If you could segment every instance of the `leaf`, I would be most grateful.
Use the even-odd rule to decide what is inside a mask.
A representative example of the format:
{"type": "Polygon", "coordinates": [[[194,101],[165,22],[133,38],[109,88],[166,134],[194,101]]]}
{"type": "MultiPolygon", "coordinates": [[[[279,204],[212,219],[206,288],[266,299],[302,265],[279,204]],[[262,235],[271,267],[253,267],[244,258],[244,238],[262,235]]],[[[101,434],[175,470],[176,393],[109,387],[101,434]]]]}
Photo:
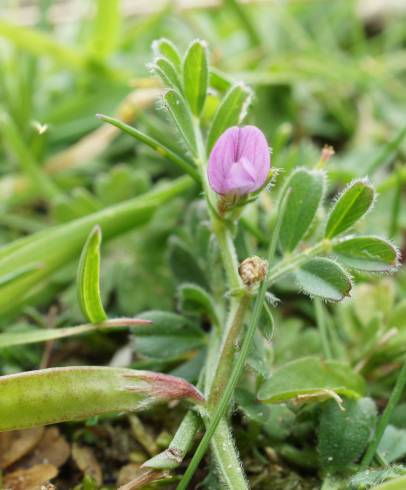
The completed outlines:
{"type": "Polygon", "coordinates": [[[162,185],[143,195],[110,207],[63,225],[55,226],[15,241],[5,246],[0,249],[0,277],[11,273],[16,270],[22,270],[31,264],[39,263],[44,266],[0,288],[0,312],[11,312],[18,308],[28,295],[59,268],[72,262],[79,254],[85,240],[91,230],[96,224],[100,225],[105,239],[111,238],[146,223],[151,217],[156,209],[165,203],[189,189],[192,185],[190,178],[184,177],[168,184],[162,185]]]}
{"type": "Polygon", "coordinates": [[[36,465],[30,468],[25,468],[14,471],[4,476],[3,483],[5,488],[16,490],[35,490],[48,487],[47,482],[58,475],[58,471],[56,467],[47,463],[36,465]]]}
{"type": "Polygon", "coordinates": [[[0,469],[3,470],[11,466],[33,450],[39,443],[45,430],[42,428],[34,428],[23,431],[15,431],[7,433],[0,433],[0,469]]]}
{"type": "Polygon", "coordinates": [[[392,480],[405,474],[406,470],[403,466],[397,466],[393,465],[391,466],[387,466],[383,469],[373,469],[369,468],[356,474],[350,479],[349,484],[349,490],[365,490],[370,488],[376,490],[377,486],[388,480],[392,480]]]}
{"type": "Polygon", "coordinates": [[[221,134],[230,127],[241,123],[246,113],[252,98],[252,91],[242,82],[236,85],[235,85],[228,91],[218,107],[214,116],[208,133],[207,148],[210,151],[221,134]]]}
{"type": "Polygon", "coordinates": [[[365,391],[365,383],[362,377],[356,373],[346,364],[336,361],[327,361],[314,357],[306,357],[288,363],[280,367],[273,372],[271,376],[261,387],[258,396],[259,400],[271,403],[278,403],[305,395],[311,395],[326,394],[326,390],[350,397],[357,397],[362,396],[365,391]]]}
{"type": "Polygon", "coordinates": [[[156,310],[143,313],[138,318],[151,321],[153,324],[145,328],[140,326],[135,333],[135,348],[136,352],[149,357],[159,359],[167,359],[176,358],[185,353],[205,345],[205,336],[201,329],[193,324],[191,321],[179,315],[169,312],[156,310]]]}
{"type": "Polygon", "coordinates": [[[325,234],[325,238],[333,238],[341,234],[349,229],[370,210],[374,202],[375,196],[375,192],[373,186],[365,179],[352,181],[338,198],[331,211],[327,222],[325,234]]]}
{"type": "Polygon", "coordinates": [[[170,114],[178,130],[185,142],[187,146],[191,151],[194,156],[196,154],[197,148],[192,117],[188,107],[183,98],[179,93],[172,89],[170,89],[164,94],[163,99],[164,105],[170,114]]]}
{"type": "Polygon", "coordinates": [[[207,93],[209,72],[208,71],[207,50],[207,46],[205,42],[200,40],[194,40],[191,44],[186,52],[183,64],[183,91],[193,113],[197,116],[199,116],[203,108],[206,98],[207,93]]]}
{"type": "Polygon", "coordinates": [[[168,253],[169,263],[172,270],[177,279],[182,282],[188,282],[198,284],[204,288],[208,287],[207,279],[194,254],[193,253],[182,240],[175,236],[173,236],[169,239],[168,248],[168,253]]]}
{"type": "Polygon", "coordinates": [[[267,405],[258,401],[254,395],[245,389],[238,389],[236,392],[236,400],[239,407],[246,416],[251,420],[259,424],[269,437],[274,440],[281,441],[287,438],[291,433],[295,416],[294,412],[285,405],[281,404],[272,406],[267,405]]]}
{"type": "Polygon", "coordinates": [[[158,141],[146,134],[117,119],[101,114],[96,114],[97,118],[114,126],[150,147],[163,157],[169,159],[185,172],[189,174],[194,180],[200,184],[200,177],[192,162],[174,152],[158,141]]]}
{"type": "Polygon", "coordinates": [[[271,308],[266,300],[265,300],[261,319],[259,324],[259,328],[264,338],[269,342],[271,342],[273,337],[274,329],[275,324],[271,308]]]}
{"type": "Polygon", "coordinates": [[[366,448],[374,429],[377,415],[375,404],[371,398],[363,398],[356,400],[344,400],[341,408],[334,400],[330,400],[322,404],[320,420],[318,448],[322,468],[328,472],[342,472],[350,465],[356,462],[366,448]]]}
{"type": "Polygon", "coordinates": [[[190,284],[186,283],[181,285],[178,290],[179,306],[180,310],[188,313],[203,312],[208,315],[212,322],[219,326],[220,325],[220,321],[214,299],[205,289],[195,284],[190,284]]]}
{"type": "Polygon", "coordinates": [[[119,0],[111,0],[107,2],[104,0],[97,0],[97,6],[96,13],[93,24],[93,30],[90,49],[91,55],[102,62],[108,59],[108,58],[115,50],[119,32],[120,32],[120,4],[119,0]]]}
{"type": "Polygon", "coordinates": [[[153,69],[160,77],[166,86],[173,88],[181,93],[182,89],[181,81],[177,72],[175,68],[172,63],[165,58],[157,58],[154,62],[153,69]]]}
{"type": "Polygon", "coordinates": [[[43,31],[15,25],[1,19],[0,24],[0,36],[9,40],[19,47],[37,56],[50,58],[55,62],[75,70],[82,70],[86,67],[87,59],[85,53],[67,46],[62,45],[57,42],[56,38],[43,31]]]}
{"type": "Polygon", "coordinates": [[[78,301],[83,315],[90,323],[95,324],[100,323],[107,319],[107,314],[106,314],[102,303],[100,291],[100,247],[102,238],[100,226],[96,225],[90,234],[83,248],[80,258],[77,275],[77,291],[78,301]]]}
{"type": "Polygon", "coordinates": [[[390,272],[395,270],[398,266],[398,249],[388,241],[379,237],[369,236],[359,236],[357,237],[345,238],[333,245],[333,251],[338,259],[347,266],[356,269],[369,272],[390,272]]]}
{"type": "Polygon", "coordinates": [[[201,396],[195,388],[184,380],[160,373],[105,367],[68,367],[66,368],[53,368],[10,375],[0,377],[0,431],[4,431],[34,427],[66,421],[80,420],[97,415],[138,410],[154,403],[177,399],[187,398],[196,401],[201,400],[201,396]]]}
{"type": "Polygon", "coordinates": [[[378,447],[378,451],[387,462],[390,463],[402,459],[406,454],[406,429],[400,429],[392,425],[388,425],[385,430],[382,438],[380,442],[378,447]]]}
{"type": "Polygon", "coordinates": [[[0,349],[20,345],[24,345],[64,338],[72,336],[100,331],[106,331],[139,325],[144,325],[149,322],[145,320],[128,318],[116,318],[118,319],[108,320],[100,324],[87,324],[71,327],[39,329],[31,330],[15,333],[9,333],[9,332],[0,334],[0,349]]]}
{"type": "Polygon", "coordinates": [[[325,185],[325,177],[324,173],[316,171],[310,171],[304,168],[299,168],[290,175],[285,183],[281,195],[281,199],[291,189],[282,223],[280,233],[280,242],[283,250],[289,252],[293,251],[304,237],[309,229],[315,217],[320,204],[323,197],[325,185]]]}
{"type": "Polygon", "coordinates": [[[337,302],[349,295],[352,287],[351,279],[343,268],[332,260],[325,258],[316,258],[307,262],[298,269],[295,273],[296,280],[299,286],[304,292],[313,296],[321,297],[328,300],[337,302]]]}
{"type": "Polygon", "coordinates": [[[165,38],[160,39],[153,42],[152,46],[155,56],[162,56],[172,63],[172,64],[179,73],[182,67],[182,60],[180,55],[175,45],[169,40],[165,38]]]}
{"type": "Polygon", "coordinates": [[[374,489],[372,490],[404,490],[406,487],[406,476],[400,478],[398,478],[382,484],[378,486],[374,487],[374,489]]]}

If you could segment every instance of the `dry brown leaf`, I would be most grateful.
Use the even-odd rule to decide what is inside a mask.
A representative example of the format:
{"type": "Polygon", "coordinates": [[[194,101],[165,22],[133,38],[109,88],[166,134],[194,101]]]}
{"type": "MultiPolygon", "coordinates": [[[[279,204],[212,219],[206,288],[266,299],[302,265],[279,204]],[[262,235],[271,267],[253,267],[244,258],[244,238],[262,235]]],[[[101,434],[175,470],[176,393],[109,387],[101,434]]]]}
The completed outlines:
{"type": "Polygon", "coordinates": [[[136,464],[130,464],[121,468],[119,473],[117,485],[119,485],[118,490],[130,490],[141,489],[146,485],[164,478],[168,476],[168,472],[162,471],[157,470],[149,468],[142,468],[136,464]]]}
{"type": "Polygon", "coordinates": [[[88,475],[93,478],[96,483],[100,485],[103,481],[101,468],[91,448],[85,446],[81,446],[75,443],[72,447],[72,457],[78,467],[83,473],[88,475]]]}
{"type": "Polygon", "coordinates": [[[65,438],[60,433],[59,429],[56,427],[49,427],[51,428],[46,428],[41,439],[33,451],[25,456],[18,464],[19,468],[25,467],[26,468],[39,464],[51,464],[58,468],[62,466],[66,462],[70,455],[70,447],[65,438]]]}
{"type": "Polygon", "coordinates": [[[43,436],[44,428],[40,427],[26,430],[22,430],[0,433],[0,468],[5,469],[20,459],[32,450],[38,443],[43,436]]]}
{"type": "Polygon", "coordinates": [[[57,468],[55,466],[48,464],[40,464],[27,469],[21,469],[4,476],[3,483],[3,490],[41,490],[46,483],[51,479],[57,476],[58,472],[57,468]]]}

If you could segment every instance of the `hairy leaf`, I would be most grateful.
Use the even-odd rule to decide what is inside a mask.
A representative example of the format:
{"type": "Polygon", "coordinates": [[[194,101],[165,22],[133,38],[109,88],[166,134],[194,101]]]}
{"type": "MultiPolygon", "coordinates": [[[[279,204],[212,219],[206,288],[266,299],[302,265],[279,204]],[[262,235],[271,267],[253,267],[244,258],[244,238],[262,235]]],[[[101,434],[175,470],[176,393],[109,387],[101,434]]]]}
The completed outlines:
{"type": "Polygon", "coordinates": [[[325,234],[325,238],[332,238],[339,235],[348,230],[370,210],[375,198],[375,192],[373,186],[366,180],[356,180],[349,184],[339,197],[333,207],[328,218],[325,234]]]}
{"type": "Polygon", "coordinates": [[[349,267],[360,270],[370,272],[390,272],[395,270],[398,265],[398,252],[395,246],[388,241],[379,237],[367,236],[358,236],[344,239],[338,243],[333,245],[333,251],[339,260],[349,267]]]}
{"type": "Polygon", "coordinates": [[[198,116],[202,110],[206,99],[208,84],[208,78],[209,74],[208,70],[207,51],[207,47],[205,42],[195,39],[189,47],[185,55],[183,63],[183,87],[184,93],[193,113],[198,116]]]}
{"type": "Polygon", "coordinates": [[[373,432],[377,414],[375,404],[371,398],[363,398],[356,400],[344,400],[341,408],[336,401],[330,400],[322,405],[321,410],[318,447],[322,468],[330,472],[344,471],[350,465],[355,462],[361,456],[367,445],[373,432]]]}
{"type": "Polygon", "coordinates": [[[172,63],[165,58],[157,58],[154,62],[153,69],[160,77],[164,83],[166,85],[180,92],[181,94],[182,88],[181,81],[177,72],[175,68],[172,63]]]}
{"type": "Polygon", "coordinates": [[[188,147],[195,156],[197,149],[192,116],[182,96],[176,91],[170,88],[163,97],[164,104],[171,116],[178,130],[188,147]]]}
{"type": "Polygon", "coordinates": [[[181,57],[175,45],[169,40],[165,38],[161,38],[153,42],[152,46],[155,56],[161,56],[165,57],[169,61],[170,61],[175,68],[177,72],[180,72],[182,63],[181,57]]]}
{"type": "Polygon", "coordinates": [[[251,91],[247,86],[242,83],[233,86],[226,94],[224,98],[218,107],[212,121],[211,125],[209,129],[207,147],[209,152],[211,150],[217,140],[225,130],[232,126],[239,125],[245,116],[247,109],[252,97],[251,91]]]}
{"type": "Polygon", "coordinates": [[[352,286],[351,279],[343,268],[332,260],[325,258],[315,258],[302,265],[295,273],[296,280],[300,288],[305,292],[313,296],[317,296],[332,301],[339,301],[350,294],[352,286]]]}
{"type": "Polygon", "coordinates": [[[261,387],[258,396],[260,400],[272,403],[279,403],[283,401],[295,398],[299,400],[301,396],[303,400],[321,397],[329,397],[335,393],[355,398],[363,395],[365,391],[365,383],[362,377],[353,371],[349,365],[335,361],[328,361],[313,357],[308,357],[295,360],[284,365],[275,370],[270,377],[261,387]]]}
{"type": "Polygon", "coordinates": [[[290,194],[283,219],[280,234],[280,241],[283,251],[290,252],[294,250],[306,234],[310,227],[315,217],[324,194],[325,178],[323,172],[311,171],[304,168],[299,168],[290,175],[285,183],[281,195],[281,199],[290,188],[290,194]]]}

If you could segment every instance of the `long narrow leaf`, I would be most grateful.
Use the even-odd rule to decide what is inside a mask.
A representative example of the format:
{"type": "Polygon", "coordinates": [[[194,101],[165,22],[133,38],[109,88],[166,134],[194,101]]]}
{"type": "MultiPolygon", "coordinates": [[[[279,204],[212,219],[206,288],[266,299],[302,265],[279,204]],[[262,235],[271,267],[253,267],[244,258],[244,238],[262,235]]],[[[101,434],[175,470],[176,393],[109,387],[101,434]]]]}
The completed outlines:
{"type": "Polygon", "coordinates": [[[193,181],[188,177],[184,177],[160,187],[133,199],[105,209],[66,224],[57,226],[48,230],[39,232],[14,244],[5,247],[3,254],[0,248],[0,277],[34,263],[42,264],[41,268],[27,275],[16,279],[0,289],[0,312],[13,311],[32,291],[38,284],[64,265],[69,263],[78,256],[84,241],[93,227],[98,223],[106,240],[146,223],[150,219],[156,209],[176,196],[180,195],[192,187],[193,181]]]}
{"type": "Polygon", "coordinates": [[[36,343],[45,342],[88,333],[92,333],[98,331],[106,331],[119,329],[141,325],[150,324],[149,320],[125,318],[117,318],[119,319],[108,320],[100,324],[87,324],[71,327],[57,328],[41,329],[18,332],[19,333],[4,333],[0,334],[0,349],[12,347],[19,345],[24,345],[36,343]]]}
{"type": "Polygon", "coordinates": [[[116,127],[155,150],[162,156],[167,158],[180,167],[184,171],[192,177],[196,182],[200,182],[199,176],[197,170],[194,168],[193,163],[178,155],[162,144],[139,130],[128,125],[123,122],[111,117],[97,113],[96,117],[116,127]]]}

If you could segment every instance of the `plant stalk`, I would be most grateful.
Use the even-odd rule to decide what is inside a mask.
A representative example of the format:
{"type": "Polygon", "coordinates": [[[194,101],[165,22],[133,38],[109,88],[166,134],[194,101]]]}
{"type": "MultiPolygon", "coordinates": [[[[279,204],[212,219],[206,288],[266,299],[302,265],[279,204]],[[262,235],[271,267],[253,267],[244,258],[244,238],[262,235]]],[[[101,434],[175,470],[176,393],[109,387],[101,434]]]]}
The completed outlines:
{"type": "MultiPolygon", "coordinates": [[[[211,416],[210,423],[182,479],[176,490],[186,490],[189,483],[193,475],[205,453],[212,438],[229,405],[232,395],[245,365],[245,362],[251,347],[252,342],[262,310],[270,278],[270,269],[268,269],[267,275],[261,286],[255,302],[253,313],[250,320],[249,326],[236,362],[228,382],[224,390],[221,398],[211,416]]],[[[282,219],[290,194],[290,190],[288,190],[279,206],[277,223],[273,234],[268,254],[268,264],[272,263],[276,251],[282,219]]],[[[234,486],[230,488],[235,489],[239,487],[234,486]]]]}
{"type": "Polygon", "coordinates": [[[361,469],[366,469],[371,464],[386,428],[392,416],[393,411],[400,399],[406,384],[406,361],[405,361],[400,371],[386,407],[382,415],[379,420],[374,436],[361,462],[361,469]]]}

